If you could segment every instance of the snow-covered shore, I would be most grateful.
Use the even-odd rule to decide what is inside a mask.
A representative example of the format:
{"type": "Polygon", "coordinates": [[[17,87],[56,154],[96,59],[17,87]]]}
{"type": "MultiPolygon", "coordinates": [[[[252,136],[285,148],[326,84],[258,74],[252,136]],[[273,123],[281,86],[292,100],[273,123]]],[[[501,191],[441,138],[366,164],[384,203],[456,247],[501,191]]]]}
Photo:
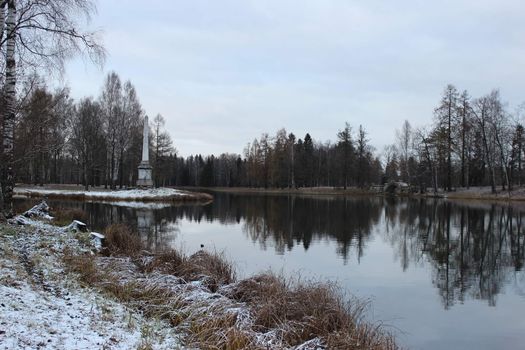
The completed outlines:
{"type": "Polygon", "coordinates": [[[213,199],[211,195],[204,193],[185,191],[169,188],[134,189],[128,190],[103,191],[99,190],[91,191],[41,188],[36,187],[15,187],[14,191],[14,195],[19,197],[40,198],[70,199],[81,200],[111,202],[121,201],[124,202],[172,202],[195,201],[209,201],[213,199]]]}
{"type": "Polygon", "coordinates": [[[174,328],[170,327],[167,323],[145,318],[139,313],[91,288],[81,285],[76,278],[68,273],[62,260],[65,250],[80,254],[92,254],[95,247],[90,240],[90,236],[67,228],[58,228],[35,219],[24,217],[24,225],[14,225],[0,224],[0,349],[132,349],[143,348],[168,349],[179,348],[180,344],[174,328]]]}

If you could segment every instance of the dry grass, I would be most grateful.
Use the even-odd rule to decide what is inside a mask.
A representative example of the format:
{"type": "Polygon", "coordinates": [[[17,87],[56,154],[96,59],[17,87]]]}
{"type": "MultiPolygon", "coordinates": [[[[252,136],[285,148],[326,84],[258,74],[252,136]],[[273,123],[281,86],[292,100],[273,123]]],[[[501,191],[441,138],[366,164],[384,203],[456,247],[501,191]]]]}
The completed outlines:
{"type": "MultiPolygon", "coordinates": [[[[236,326],[237,322],[237,316],[232,313],[221,312],[213,317],[204,317],[200,320],[196,320],[191,323],[187,340],[188,344],[204,350],[213,350],[226,349],[230,350],[243,349],[266,349],[266,347],[259,346],[252,335],[236,326]]],[[[215,312],[221,310],[213,310],[215,312]]]]}
{"type": "Polygon", "coordinates": [[[243,349],[293,349],[313,339],[325,349],[372,349],[383,350],[398,349],[394,337],[380,325],[364,321],[363,316],[368,304],[355,299],[348,299],[336,284],[325,282],[292,280],[270,273],[265,273],[237,282],[233,266],[222,254],[200,251],[188,257],[176,251],[167,251],[148,258],[142,256],[142,246],[137,236],[125,225],[111,225],[106,231],[106,255],[119,257],[76,256],[66,253],[64,260],[71,271],[77,272],[82,282],[102,289],[148,316],[168,321],[171,325],[179,327],[184,334],[185,345],[207,350],[216,349],[232,350],[243,349]],[[210,294],[203,299],[189,297],[196,288],[191,281],[200,281],[199,285],[207,288],[210,294]],[[117,264],[123,262],[125,271],[132,271],[130,276],[123,278],[117,264]],[[159,282],[159,274],[176,276],[169,282],[159,282]]]}
{"type": "Polygon", "coordinates": [[[108,256],[123,255],[135,257],[141,254],[144,248],[139,235],[128,226],[124,224],[114,224],[107,227],[104,232],[105,239],[103,241],[103,253],[108,256]]]}
{"type": "Polygon", "coordinates": [[[220,286],[232,283],[236,280],[236,274],[232,263],[228,262],[222,253],[213,252],[212,253],[201,250],[183,261],[185,262],[180,267],[178,276],[190,281],[194,281],[198,280],[203,281],[206,286],[213,292],[216,292],[220,286]]]}
{"type": "Polygon", "coordinates": [[[100,282],[104,279],[100,273],[95,261],[95,257],[92,255],[76,255],[72,253],[65,247],[63,259],[65,263],[69,270],[79,274],[79,279],[83,282],[88,285],[95,285],[100,282]]]}
{"type": "Polygon", "coordinates": [[[54,217],[51,223],[56,226],[64,226],[70,224],[73,220],[77,220],[83,222],[88,221],[88,213],[81,209],[77,208],[53,208],[49,214],[54,217]]]}
{"type": "Polygon", "coordinates": [[[256,330],[263,333],[275,329],[279,329],[284,342],[291,346],[301,344],[316,337],[322,337],[330,349],[396,349],[394,338],[379,326],[366,323],[361,319],[368,304],[354,298],[348,301],[341,289],[336,284],[327,282],[322,283],[314,281],[289,280],[271,273],[265,273],[239,282],[229,289],[226,294],[233,299],[247,303],[254,314],[256,330]]]}
{"type": "Polygon", "coordinates": [[[236,273],[232,263],[228,262],[222,253],[214,252],[212,253],[202,250],[188,257],[174,250],[169,250],[156,255],[151,262],[142,267],[144,271],[148,272],[157,271],[166,274],[178,276],[188,282],[193,281],[200,281],[209,288],[211,292],[216,292],[220,286],[232,283],[236,280],[236,273]]]}

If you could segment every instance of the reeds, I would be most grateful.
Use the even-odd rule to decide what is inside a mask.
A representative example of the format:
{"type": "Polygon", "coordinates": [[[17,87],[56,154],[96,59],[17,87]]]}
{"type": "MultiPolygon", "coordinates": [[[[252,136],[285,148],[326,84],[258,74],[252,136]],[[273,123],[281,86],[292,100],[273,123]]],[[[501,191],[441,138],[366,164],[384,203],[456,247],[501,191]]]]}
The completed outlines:
{"type": "Polygon", "coordinates": [[[103,241],[103,247],[102,252],[106,255],[125,255],[135,257],[141,254],[144,248],[140,236],[127,225],[123,224],[112,224],[105,229],[104,234],[105,238],[103,241]]]}

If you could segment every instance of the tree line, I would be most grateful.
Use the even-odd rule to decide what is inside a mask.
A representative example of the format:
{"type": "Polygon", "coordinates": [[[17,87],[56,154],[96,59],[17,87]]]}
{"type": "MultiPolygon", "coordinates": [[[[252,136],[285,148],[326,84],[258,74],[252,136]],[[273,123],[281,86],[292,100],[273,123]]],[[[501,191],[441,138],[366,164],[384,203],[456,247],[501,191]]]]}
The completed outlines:
{"type": "Polygon", "coordinates": [[[218,157],[212,156],[203,157],[199,155],[177,159],[176,171],[172,179],[173,185],[204,186],[284,188],[332,186],[346,188],[350,186],[366,187],[372,184],[381,182],[382,170],[380,159],[374,152],[363,126],[359,126],[357,133],[353,134],[351,127],[347,122],[343,129],[337,133],[337,142],[322,142],[314,140],[308,132],[303,138],[298,138],[292,133],[288,133],[284,128],[277,131],[274,136],[264,133],[261,137],[250,142],[245,148],[243,154],[222,154],[218,157]]]}
{"type": "Polygon", "coordinates": [[[440,189],[450,191],[458,187],[483,186],[490,186],[493,193],[497,192],[497,187],[510,191],[514,186],[523,184],[524,129],[522,121],[523,105],[512,112],[502,100],[498,89],[480,97],[472,98],[466,90],[461,92],[453,85],[446,85],[439,104],[435,109],[433,125],[413,129],[407,120],[396,134],[397,142],[384,149],[385,178],[404,181],[415,186],[421,191],[431,188],[436,192],[440,189]]]}
{"type": "MultiPolygon", "coordinates": [[[[460,92],[452,85],[447,85],[435,110],[433,124],[415,129],[407,120],[397,132],[395,143],[385,147],[381,153],[374,149],[363,126],[359,125],[355,132],[348,122],[335,134],[335,141],[317,141],[308,133],[301,139],[281,128],[272,137],[267,133],[247,144],[242,154],[235,154],[178,156],[161,114],[155,117],[150,126],[150,149],[155,186],[202,186],[277,188],[334,187],[345,189],[349,187],[367,188],[393,181],[407,183],[415,191],[452,190],[457,187],[490,186],[495,191],[498,186],[507,191],[523,182],[524,131],[520,119],[520,110],[510,114],[497,89],[480,98],[471,98],[466,91],[460,92]]],[[[107,75],[100,95],[97,99],[85,98],[75,103],[65,88],[51,92],[42,84],[32,83],[20,102],[15,135],[16,172],[18,181],[37,184],[54,183],[77,183],[86,186],[104,186],[112,189],[133,186],[137,178],[137,167],[141,160],[142,132],[145,113],[142,108],[135,89],[130,81],[122,82],[117,73],[113,72],[107,75]]]]}
{"type": "Polygon", "coordinates": [[[496,192],[498,187],[505,191],[511,191],[514,186],[521,186],[525,180],[524,165],[524,148],[525,134],[522,120],[525,104],[512,111],[503,101],[498,90],[494,90],[483,96],[474,98],[466,91],[461,91],[449,83],[444,89],[440,100],[434,111],[433,121],[430,125],[414,127],[406,119],[395,133],[395,142],[387,146],[379,153],[371,145],[364,127],[360,124],[355,133],[348,122],[337,132],[335,141],[316,142],[308,132],[302,139],[282,128],[273,136],[265,134],[249,143],[242,154],[223,154],[217,157],[196,155],[185,158],[173,159],[175,171],[166,182],[170,185],[209,186],[239,186],[273,188],[288,188],[324,186],[346,188],[350,186],[365,188],[375,184],[380,185],[390,182],[404,182],[414,191],[451,191],[459,187],[490,186],[492,192],[496,192]]]}
{"type": "MultiPolygon", "coordinates": [[[[141,160],[144,122],[145,113],[141,105],[135,88],[129,80],[123,82],[116,72],[112,72],[107,75],[99,98],[87,97],[75,102],[70,96],[67,87],[52,92],[37,78],[33,80],[26,98],[20,103],[15,132],[16,175],[19,182],[41,185],[49,183],[64,183],[83,184],[87,190],[90,186],[102,186],[113,189],[133,186],[137,179],[137,167],[141,160]]],[[[159,174],[169,172],[166,160],[175,153],[170,136],[164,128],[165,119],[159,113],[149,126],[152,130],[150,141],[150,150],[157,183],[163,182],[159,174]]]]}

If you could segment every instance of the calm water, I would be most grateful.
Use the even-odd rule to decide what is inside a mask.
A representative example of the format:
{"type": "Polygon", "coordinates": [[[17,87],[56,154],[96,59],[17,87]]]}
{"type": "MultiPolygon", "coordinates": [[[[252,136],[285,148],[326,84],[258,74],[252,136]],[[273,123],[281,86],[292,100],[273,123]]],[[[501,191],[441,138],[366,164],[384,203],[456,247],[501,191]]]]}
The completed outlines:
{"type": "Polygon", "coordinates": [[[525,208],[486,203],[467,205],[435,200],[287,196],[283,195],[241,195],[217,194],[213,203],[205,206],[180,206],[151,209],[135,209],[104,204],[69,202],[51,202],[55,206],[84,208],[89,214],[91,227],[99,231],[111,222],[125,222],[136,227],[151,249],[167,247],[182,247],[189,253],[198,250],[203,243],[206,249],[224,250],[227,256],[237,264],[242,275],[249,275],[269,268],[289,274],[336,280],[353,294],[371,300],[370,319],[382,321],[396,331],[402,344],[414,349],[523,349],[525,345],[525,274],[523,270],[525,251],[524,224],[525,208]]]}

